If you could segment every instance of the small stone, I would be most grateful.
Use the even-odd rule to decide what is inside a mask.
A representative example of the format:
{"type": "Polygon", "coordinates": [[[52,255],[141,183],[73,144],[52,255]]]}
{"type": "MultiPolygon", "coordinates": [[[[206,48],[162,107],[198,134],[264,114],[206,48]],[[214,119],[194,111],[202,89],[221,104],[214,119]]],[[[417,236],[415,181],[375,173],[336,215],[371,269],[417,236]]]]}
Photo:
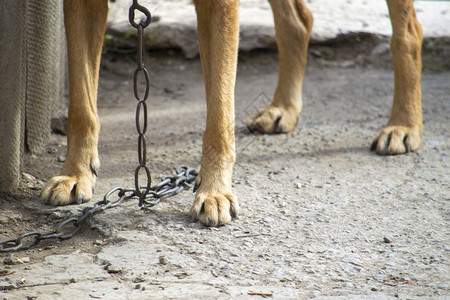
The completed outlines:
{"type": "Polygon", "coordinates": [[[123,271],[120,267],[112,265],[108,265],[106,268],[106,269],[109,274],[113,274],[120,273],[123,271]]]}
{"type": "Polygon", "coordinates": [[[167,257],[163,256],[160,256],[159,259],[159,263],[163,265],[167,265],[168,264],[168,260],[167,257]]]}
{"type": "Polygon", "coordinates": [[[29,257],[22,257],[24,258],[20,258],[20,259],[22,263],[30,263],[30,261],[31,261],[29,257]]]}
{"type": "Polygon", "coordinates": [[[345,257],[341,260],[344,262],[350,263],[353,264],[357,264],[358,262],[358,258],[352,256],[349,256],[345,257]]]}
{"type": "Polygon", "coordinates": [[[445,283],[441,283],[437,285],[437,288],[440,289],[447,289],[447,284],[445,283]]]}
{"type": "Polygon", "coordinates": [[[65,162],[66,159],[65,156],[58,156],[57,160],[59,161],[57,162],[62,162],[60,163],[65,162]]]}
{"type": "Polygon", "coordinates": [[[3,262],[6,265],[14,265],[18,263],[17,259],[11,254],[5,258],[3,262]]]}
{"type": "Polygon", "coordinates": [[[377,291],[377,288],[373,287],[372,286],[371,291],[377,291]]]}
{"type": "Polygon", "coordinates": [[[25,296],[27,297],[27,300],[32,300],[37,298],[37,295],[33,294],[25,296]]]}
{"type": "Polygon", "coordinates": [[[183,279],[191,275],[192,274],[190,274],[186,272],[179,272],[181,273],[177,273],[173,275],[179,279],[183,279]]]}
{"type": "Polygon", "coordinates": [[[391,240],[386,237],[383,237],[383,242],[386,243],[391,243],[391,240]]]}
{"type": "Polygon", "coordinates": [[[265,218],[262,220],[266,223],[271,223],[275,220],[271,217],[269,216],[265,218]]]}
{"type": "Polygon", "coordinates": [[[16,286],[23,286],[24,285],[26,281],[25,278],[22,278],[16,281],[16,286]]]}
{"type": "Polygon", "coordinates": [[[24,173],[26,172],[22,173],[22,175],[24,178],[25,179],[31,182],[35,181],[36,179],[34,176],[28,173],[24,173]]]}
{"type": "Polygon", "coordinates": [[[169,87],[165,87],[164,90],[165,93],[169,94],[173,94],[175,92],[174,89],[173,89],[169,87]]]}
{"type": "Polygon", "coordinates": [[[132,281],[135,283],[140,283],[145,281],[145,278],[142,276],[138,276],[132,281]]]}

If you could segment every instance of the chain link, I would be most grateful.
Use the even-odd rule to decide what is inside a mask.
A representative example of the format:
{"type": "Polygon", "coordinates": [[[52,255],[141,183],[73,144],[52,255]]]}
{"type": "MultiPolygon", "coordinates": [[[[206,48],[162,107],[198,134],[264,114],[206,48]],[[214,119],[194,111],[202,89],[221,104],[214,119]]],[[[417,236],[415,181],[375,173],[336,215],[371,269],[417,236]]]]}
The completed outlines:
{"type": "Polygon", "coordinates": [[[36,245],[43,240],[47,240],[54,239],[63,240],[71,238],[79,231],[81,227],[88,219],[94,215],[119,205],[123,202],[130,199],[138,197],[139,201],[139,207],[147,208],[158,204],[163,197],[168,197],[178,193],[184,190],[193,188],[195,179],[198,174],[196,170],[185,166],[180,166],[175,169],[175,175],[163,177],[161,182],[151,188],[151,176],[150,171],[146,164],[147,157],[146,152],[146,133],[148,125],[148,111],[146,101],[148,97],[150,84],[148,72],[144,65],[144,28],[150,24],[151,18],[150,12],[144,7],[138,4],[138,0],[134,0],[129,11],[129,20],[131,25],[137,29],[138,35],[137,67],[134,73],[133,80],[134,95],[137,101],[136,115],[135,119],[138,136],[138,165],[135,170],[134,188],[126,188],[116,187],[107,192],[102,200],[90,207],[85,207],[79,216],[69,216],[57,225],[54,231],[43,233],[36,231],[32,231],[21,234],[16,238],[0,240],[0,252],[9,252],[22,250],[26,250],[36,245]],[[145,79],[145,87],[144,96],[141,98],[138,91],[138,75],[142,72],[145,79]],[[134,21],[136,9],[145,15],[145,18],[138,24],[134,21]],[[147,183],[144,187],[139,184],[139,178],[142,168],[147,178],[147,183]],[[113,202],[109,200],[116,192],[119,199],[113,202]],[[27,242],[27,239],[34,238],[35,239],[27,242]]]}
{"type": "Polygon", "coordinates": [[[134,95],[137,101],[136,114],[135,120],[136,124],[136,128],[138,135],[138,165],[135,170],[135,176],[134,180],[135,186],[135,192],[139,199],[139,206],[143,205],[145,200],[150,192],[150,188],[152,179],[150,171],[146,164],[147,157],[146,152],[146,133],[148,125],[148,111],[146,101],[148,97],[150,87],[149,74],[144,64],[145,48],[145,41],[144,28],[150,24],[151,20],[151,14],[146,8],[139,5],[137,0],[133,0],[129,13],[129,21],[131,25],[137,29],[138,48],[137,51],[137,67],[134,73],[133,80],[134,95]],[[143,97],[141,97],[138,88],[138,79],[140,73],[143,73],[145,80],[145,91],[143,97]],[[134,21],[135,15],[135,10],[137,10],[144,14],[145,18],[138,24],[134,21]],[[147,185],[143,188],[141,187],[139,178],[142,172],[145,171],[145,176],[147,180],[147,185]]]}
{"type": "MultiPolygon", "coordinates": [[[[84,208],[81,213],[76,216],[69,216],[58,224],[54,231],[43,233],[36,231],[32,231],[21,234],[16,238],[0,240],[0,252],[9,252],[22,250],[26,250],[36,245],[41,241],[53,239],[63,240],[71,238],[79,231],[82,226],[88,219],[96,214],[115,207],[126,201],[138,197],[135,189],[116,187],[106,193],[103,199],[92,206],[84,208]],[[116,192],[118,200],[112,201],[109,199],[114,198],[116,192]],[[35,237],[32,241],[26,242],[26,240],[35,237]]],[[[163,177],[160,183],[152,187],[143,199],[143,208],[151,207],[159,203],[161,198],[171,196],[184,190],[193,188],[194,182],[197,175],[197,170],[184,166],[180,166],[175,169],[175,175],[167,176],[163,177]]]]}

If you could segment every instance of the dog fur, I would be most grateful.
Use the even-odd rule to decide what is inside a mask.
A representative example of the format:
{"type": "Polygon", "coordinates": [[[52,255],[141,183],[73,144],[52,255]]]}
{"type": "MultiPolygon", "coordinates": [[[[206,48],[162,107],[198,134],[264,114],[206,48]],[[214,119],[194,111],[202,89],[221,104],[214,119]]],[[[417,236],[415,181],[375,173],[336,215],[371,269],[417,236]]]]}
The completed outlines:
{"type": "MultiPolygon", "coordinates": [[[[235,159],[234,115],[234,95],[239,33],[238,16],[239,0],[195,0],[198,23],[198,40],[206,90],[207,112],[206,130],[203,136],[201,167],[196,183],[197,191],[193,205],[189,213],[193,221],[199,221],[208,226],[221,226],[228,223],[238,214],[239,204],[232,191],[232,172],[235,159]]],[[[92,192],[100,165],[97,148],[100,125],[96,109],[99,67],[108,9],[108,0],[83,0],[75,1],[65,0],[64,5],[65,25],[68,45],[70,96],[66,161],[60,174],[50,179],[42,191],[41,198],[46,203],[57,205],[86,202],[92,198],[92,192]]],[[[423,37],[421,27],[416,18],[412,0],[387,0],[393,31],[391,42],[391,50],[393,57],[395,88],[390,120],[372,144],[371,149],[382,155],[400,154],[415,150],[419,147],[422,130],[421,93],[420,83],[421,69],[421,48],[423,37]]],[[[309,40],[314,19],[303,0],[269,0],[274,16],[280,68],[278,82],[273,101],[269,106],[248,117],[246,121],[249,130],[267,133],[291,132],[295,127],[302,109],[302,86],[309,40]]]]}

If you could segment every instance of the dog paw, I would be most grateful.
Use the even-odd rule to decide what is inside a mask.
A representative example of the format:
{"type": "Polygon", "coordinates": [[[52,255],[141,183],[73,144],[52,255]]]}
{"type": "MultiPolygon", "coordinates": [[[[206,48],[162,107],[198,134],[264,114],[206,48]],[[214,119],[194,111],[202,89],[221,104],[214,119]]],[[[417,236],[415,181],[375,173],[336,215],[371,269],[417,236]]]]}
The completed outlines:
{"type": "Polygon", "coordinates": [[[377,154],[384,155],[393,155],[407,153],[414,151],[418,149],[420,144],[420,134],[419,129],[414,127],[396,126],[388,126],[383,129],[379,135],[373,142],[370,149],[371,151],[375,151],[377,154]]]}
{"type": "Polygon", "coordinates": [[[81,167],[83,166],[72,167],[65,165],[61,174],[50,179],[46,184],[40,196],[42,201],[47,204],[54,205],[65,205],[75,203],[79,204],[90,201],[92,197],[92,193],[100,163],[98,159],[94,159],[89,167],[81,167]],[[75,174],[73,175],[67,175],[69,174],[75,174]]]}
{"type": "Polygon", "coordinates": [[[245,120],[247,127],[251,132],[270,133],[283,133],[292,131],[295,127],[298,122],[299,117],[299,113],[292,109],[287,109],[270,105],[270,106],[259,110],[255,113],[248,116],[245,120]]]}
{"type": "Polygon", "coordinates": [[[215,227],[219,227],[228,224],[232,219],[237,217],[239,209],[239,205],[237,199],[231,192],[227,193],[207,192],[199,190],[196,195],[194,203],[189,213],[190,217],[193,222],[199,221],[206,226],[215,227]]]}
{"type": "Polygon", "coordinates": [[[219,227],[229,223],[232,219],[237,217],[239,210],[239,205],[237,199],[231,190],[231,175],[232,169],[222,165],[218,168],[212,167],[208,168],[206,167],[202,168],[196,179],[194,190],[194,192],[197,191],[193,206],[191,208],[189,214],[193,222],[199,221],[206,226],[215,227],[219,227]]]}

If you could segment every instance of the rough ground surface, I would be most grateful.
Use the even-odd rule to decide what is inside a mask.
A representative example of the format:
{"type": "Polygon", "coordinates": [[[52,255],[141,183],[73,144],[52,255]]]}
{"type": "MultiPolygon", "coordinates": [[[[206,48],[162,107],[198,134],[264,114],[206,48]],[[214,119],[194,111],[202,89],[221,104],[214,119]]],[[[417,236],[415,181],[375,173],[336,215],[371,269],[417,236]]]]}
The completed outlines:
{"type": "MultiPolygon", "coordinates": [[[[220,229],[212,229],[190,223],[187,214],[193,199],[191,191],[177,195],[146,211],[139,210],[135,201],[98,215],[73,239],[55,243],[44,242],[31,250],[1,255],[5,263],[0,266],[0,296],[6,299],[51,299],[68,298],[133,299],[141,297],[158,298],[259,298],[267,294],[279,299],[363,295],[368,299],[449,297],[449,157],[449,71],[424,72],[422,81],[425,130],[420,151],[406,155],[381,157],[367,151],[370,143],[388,118],[393,87],[391,70],[371,65],[371,59],[347,60],[326,60],[312,56],[306,72],[303,116],[295,131],[288,134],[268,136],[248,134],[241,120],[245,115],[268,101],[275,87],[277,74],[276,54],[271,52],[241,54],[236,92],[237,138],[238,157],[234,175],[234,191],[239,197],[242,209],[239,219],[220,229]],[[8,265],[8,257],[17,264],[8,265]]],[[[147,61],[152,79],[149,138],[150,163],[155,179],[180,164],[198,167],[205,112],[201,67],[198,60],[186,60],[175,54],[153,53],[147,61]]],[[[132,175],[136,162],[136,137],[133,118],[135,106],[129,73],[134,66],[127,61],[108,56],[104,58],[99,97],[102,128],[100,143],[102,167],[96,190],[96,202],[111,186],[132,186],[132,175]]],[[[31,178],[16,195],[2,196],[0,218],[2,239],[31,229],[50,230],[68,213],[80,210],[78,206],[51,208],[40,205],[37,199],[39,182],[31,178]]],[[[25,171],[43,181],[59,170],[58,156],[64,155],[65,136],[52,135],[47,154],[39,157],[27,157],[25,171]]],[[[327,50],[319,47],[310,50],[317,56],[327,50]]]]}
{"type": "MultiPolygon", "coordinates": [[[[393,79],[386,40],[357,35],[340,43],[317,45],[311,48],[304,86],[304,108],[302,118],[294,132],[281,135],[254,135],[247,132],[242,121],[247,114],[269,102],[277,81],[277,58],[274,52],[241,53],[236,91],[237,144],[238,156],[234,174],[234,190],[240,201],[242,210],[239,218],[227,226],[217,229],[190,223],[187,213],[195,196],[189,191],[165,200],[154,208],[143,211],[132,201],[97,215],[72,239],[61,242],[43,242],[32,249],[11,254],[0,254],[0,299],[210,299],[214,298],[335,299],[446,299],[450,298],[449,253],[449,149],[449,88],[448,48],[426,48],[422,81],[424,124],[421,150],[407,155],[380,157],[368,151],[370,143],[388,119],[393,89],[393,79]]],[[[53,134],[45,155],[25,159],[23,185],[15,195],[0,195],[0,239],[14,237],[23,232],[32,230],[51,231],[64,217],[100,200],[105,192],[114,186],[133,186],[132,175],[137,162],[134,116],[136,102],[133,97],[131,75],[134,65],[132,58],[110,55],[103,58],[99,96],[99,110],[102,126],[100,145],[101,170],[93,202],[84,205],[54,208],[41,205],[37,199],[42,182],[58,172],[62,165],[57,159],[65,154],[65,137],[53,134]]],[[[173,167],[183,163],[198,168],[205,114],[204,91],[199,60],[186,60],[176,51],[152,53],[146,62],[151,73],[149,161],[155,182],[160,174],[170,174],[173,167]]]]}

